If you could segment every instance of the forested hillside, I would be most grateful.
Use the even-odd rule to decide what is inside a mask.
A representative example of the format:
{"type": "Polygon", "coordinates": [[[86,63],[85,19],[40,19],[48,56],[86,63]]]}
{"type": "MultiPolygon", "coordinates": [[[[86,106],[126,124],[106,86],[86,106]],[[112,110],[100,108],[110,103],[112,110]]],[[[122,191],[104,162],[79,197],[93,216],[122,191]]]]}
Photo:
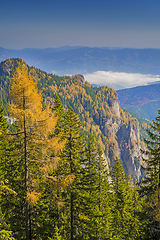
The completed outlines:
{"type": "Polygon", "coordinates": [[[0,64],[0,80],[1,88],[0,95],[7,110],[8,92],[9,85],[12,78],[12,74],[18,65],[19,66],[26,65],[30,73],[34,78],[40,91],[42,91],[42,95],[44,99],[44,106],[49,102],[53,108],[54,99],[57,93],[62,101],[63,106],[67,109],[71,106],[79,116],[83,126],[83,131],[93,131],[95,137],[99,142],[101,147],[105,154],[106,159],[108,163],[112,163],[117,156],[122,159],[126,173],[130,173],[132,177],[140,178],[142,177],[142,173],[140,169],[141,162],[139,159],[141,155],[140,150],[141,146],[140,141],[140,136],[143,136],[147,127],[147,121],[138,123],[138,121],[128,113],[123,111],[119,106],[117,94],[114,90],[108,87],[93,87],[92,85],[85,81],[82,75],[76,75],[71,77],[67,76],[61,77],[47,73],[33,67],[28,67],[23,60],[17,59],[10,59],[0,64]]]}

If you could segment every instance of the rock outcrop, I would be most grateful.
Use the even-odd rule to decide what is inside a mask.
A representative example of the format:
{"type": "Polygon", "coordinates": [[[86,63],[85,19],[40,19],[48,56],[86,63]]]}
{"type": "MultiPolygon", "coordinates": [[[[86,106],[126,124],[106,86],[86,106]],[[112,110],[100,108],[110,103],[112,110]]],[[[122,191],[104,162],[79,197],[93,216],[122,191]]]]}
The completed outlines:
{"type": "Polygon", "coordinates": [[[85,84],[85,80],[83,75],[79,74],[76,75],[72,77],[82,84],[85,84]]]}
{"type": "Polygon", "coordinates": [[[103,127],[102,127],[104,135],[109,139],[108,146],[108,151],[106,155],[106,159],[108,159],[110,164],[114,166],[114,161],[116,156],[120,159],[122,160],[123,164],[126,174],[130,175],[132,179],[136,179],[139,180],[143,177],[143,173],[141,169],[141,165],[143,165],[143,163],[141,159],[142,155],[141,151],[140,150],[142,147],[141,140],[140,142],[139,124],[138,120],[134,118],[131,119],[127,122],[125,122],[120,113],[120,109],[118,101],[114,99],[113,101],[113,98],[111,102],[109,99],[109,106],[110,104],[112,114],[110,114],[110,117],[103,122],[103,127]]]}

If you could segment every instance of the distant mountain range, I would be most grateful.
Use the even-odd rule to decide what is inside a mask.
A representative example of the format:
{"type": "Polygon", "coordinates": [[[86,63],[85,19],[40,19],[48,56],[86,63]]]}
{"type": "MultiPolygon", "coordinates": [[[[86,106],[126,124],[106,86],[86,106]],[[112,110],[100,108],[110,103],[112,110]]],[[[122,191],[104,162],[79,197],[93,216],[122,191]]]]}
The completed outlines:
{"type": "Polygon", "coordinates": [[[93,48],[78,46],[63,46],[65,47],[54,48],[38,49],[34,49],[28,48],[20,50],[12,50],[8,49],[0,48],[0,61],[3,61],[9,58],[20,58],[27,62],[30,66],[34,66],[45,71],[49,73],[54,73],[58,75],[74,75],[78,73],[82,74],[91,73],[98,71],[102,71],[125,72],[129,73],[156,74],[160,74],[160,49],[143,49],[121,48],[99,48],[97,47],[93,48]]]}
{"type": "Polygon", "coordinates": [[[117,91],[118,95],[118,99],[121,107],[131,111],[139,115],[144,118],[149,119],[150,121],[156,117],[158,113],[158,109],[160,109],[160,83],[155,83],[157,84],[152,84],[145,86],[140,86],[132,88],[125,89],[119,90],[117,91]]]}

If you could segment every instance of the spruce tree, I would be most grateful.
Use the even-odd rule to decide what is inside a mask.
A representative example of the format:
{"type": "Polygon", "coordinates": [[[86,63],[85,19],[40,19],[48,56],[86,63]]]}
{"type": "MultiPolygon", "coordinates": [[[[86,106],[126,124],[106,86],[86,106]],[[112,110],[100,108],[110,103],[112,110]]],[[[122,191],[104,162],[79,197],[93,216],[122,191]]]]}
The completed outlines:
{"type": "Polygon", "coordinates": [[[99,218],[97,218],[98,222],[98,230],[97,230],[99,238],[97,239],[111,239],[113,227],[112,229],[112,222],[113,218],[112,214],[113,196],[113,192],[111,191],[111,187],[109,181],[109,171],[108,164],[107,166],[105,160],[103,157],[103,153],[100,147],[98,147],[96,160],[97,162],[98,182],[98,202],[99,218]]]}
{"type": "Polygon", "coordinates": [[[131,188],[133,199],[134,214],[133,223],[133,227],[130,233],[133,239],[146,239],[146,235],[148,239],[146,228],[146,220],[144,220],[144,214],[145,198],[141,196],[141,194],[139,192],[139,187],[137,182],[135,178],[135,180],[134,183],[130,186],[133,188],[131,188]]]}
{"type": "Polygon", "coordinates": [[[2,231],[8,229],[8,225],[6,223],[4,219],[2,205],[3,205],[2,202],[3,202],[5,197],[7,197],[7,194],[5,194],[6,190],[8,192],[9,188],[11,190],[8,185],[8,177],[10,177],[6,174],[7,170],[6,168],[7,166],[6,159],[8,158],[7,156],[11,149],[11,147],[8,134],[8,130],[9,126],[7,120],[8,119],[4,117],[4,110],[1,100],[0,102],[0,203],[1,201],[0,208],[0,230],[2,231]]]}
{"type": "Polygon", "coordinates": [[[126,177],[122,164],[118,158],[117,158],[114,166],[111,171],[111,191],[113,191],[113,204],[112,208],[113,214],[113,226],[112,224],[113,231],[113,235],[111,239],[133,239],[132,236],[131,232],[133,228],[134,222],[134,207],[132,194],[131,187],[128,180],[128,177],[126,177]]]}
{"type": "Polygon", "coordinates": [[[147,236],[148,234],[148,239],[159,239],[160,237],[160,110],[158,110],[158,115],[155,120],[152,120],[152,124],[150,124],[151,128],[147,130],[148,135],[149,139],[145,139],[146,147],[147,145],[147,150],[142,152],[147,156],[142,159],[144,160],[146,164],[143,168],[146,174],[145,179],[142,180],[140,184],[141,188],[140,191],[141,195],[145,197],[144,214],[145,219],[148,223],[146,228],[147,236]]]}
{"type": "Polygon", "coordinates": [[[12,232],[17,239],[17,233],[19,230],[19,228],[23,229],[22,224],[23,221],[21,205],[23,201],[22,198],[20,202],[20,199],[22,197],[21,190],[22,190],[21,186],[22,182],[20,173],[22,169],[21,164],[14,153],[16,146],[14,142],[13,134],[9,130],[10,126],[8,124],[7,118],[4,117],[4,109],[1,103],[0,105],[0,177],[0,207],[1,205],[0,213],[1,211],[0,235],[2,239],[12,239],[12,232]],[[17,227],[16,223],[18,220],[19,226],[17,227]]]}
{"type": "Polygon", "coordinates": [[[80,209],[81,207],[80,215],[81,227],[82,225],[81,231],[81,235],[82,239],[97,239],[97,230],[99,226],[97,226],[97,218],[99,214],[98,203],[98,174],[96,158],[96,152],[95,141],[91,133],[89,133],[89,135],[86,139],[87,144],[85,149],[84,156],[81,161],[82,163],[81,183],[80,196],[79,195],[80,203],[80,209]]]}
{"type": "Polygon", "coordinates": [[[80,206],[81,210],[80,215],[81,224],[82,228],[81,233],[81,239],[110,239],[111,233],[112,215],[111,211],[112,199],[112,195],[110,191],[110,186],[108,180],[108,172],[107,167],[104,160],[102,156],[102,151],[100,148],[96,149],[96,141],[90,132],[89,135],[86,139],[87,145],[85,151],[84,157],[82,160],[82,166],[83,166],[82,170],[81,179],[81,187],[79,199],[80,199],[80,206]]]}
{"type": "Polygon", "coordinates": [[[55,127],[55,134],[58,135],[58,133],[62,133],[61,134],[63,133],[64,121],[64,115],[65,113],[64,108],[60,99],[58,95],[57,93],[55,97],[53,111],[54,111],[57,118],[57,123],[55,127]]]}
{"type": "Polygon", "coordinates": [[[64,215],[68,218],[66,223],[69,227],[70,228],[66,227],[66,231],[68,232],[68,238],[72,240],[77,239],[80,234],[81,228],[79,215],[80,209],[79,198],[79,194],[81,183],[81,171],[82,173],[81,159],[83,158],[84,150],[84,144],[83,135],[80,134],[81,126],[80,120],[79,120],[78,116],[74,113],[72,108],[70,108],[67,112],[65,118],[65,127],[64,129],[65,133],[66,145],[65,149],[63,153],[63,161],[66,166],[65,168],[65,172],[70,176],[72,176],[73,180],[72,184],[67,188],[67,193],[65,190],[64,195],[66,200],[65,201],[65,211],[64,215]]]}

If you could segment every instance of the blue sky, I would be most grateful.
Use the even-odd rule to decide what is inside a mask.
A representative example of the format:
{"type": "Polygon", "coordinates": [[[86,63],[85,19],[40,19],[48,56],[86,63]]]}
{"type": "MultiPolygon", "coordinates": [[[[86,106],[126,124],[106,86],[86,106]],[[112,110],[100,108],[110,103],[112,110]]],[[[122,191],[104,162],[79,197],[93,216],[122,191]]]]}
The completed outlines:
{"type": "Polygon", "coordinates": [[[58,47],[66,45],[74,46],[107,47],[124,47],[147,48],[160,48],[160,0],[90,0],[48,0],[44,1],[30,0],[24,1],[14,0],[9,0],[7,1],[1,1],[0,7],[1,11],[0,16],[0,47],[12,49],[33,48],[37,48],[58,47]]]}

